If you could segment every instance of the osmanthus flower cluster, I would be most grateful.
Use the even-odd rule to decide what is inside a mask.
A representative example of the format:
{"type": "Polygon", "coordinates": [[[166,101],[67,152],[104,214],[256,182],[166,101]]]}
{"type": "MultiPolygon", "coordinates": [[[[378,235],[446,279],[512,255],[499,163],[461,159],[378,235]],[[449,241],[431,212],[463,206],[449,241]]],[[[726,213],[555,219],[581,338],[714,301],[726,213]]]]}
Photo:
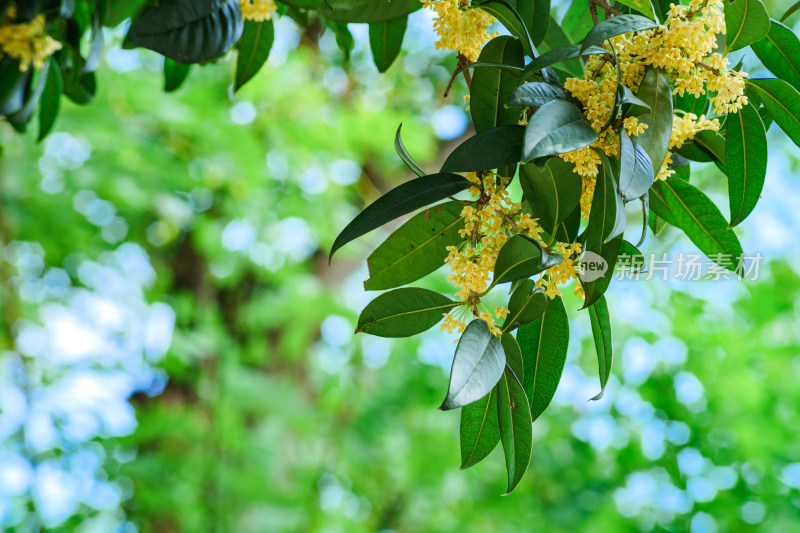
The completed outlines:
{"type": "Polygon", "coordinates": [[[800,40],[788,27],[771,20],[760,0],[695,0],[663,10],[638,12],[617,3],[575,0],[561,23],[536,10],[539,3],[505,0],[422,0],[436,15],[437,48],[453,49],[460,55],[455,77],[468,67],[469,107],[476,133],[452,150],[437,173],[427,173],[405,149],[398,129],[395,146],[400,157],[418,176],[383,195],[355,218],[335,240],[330,255],[350,241],[397,218],[417,211],[369,256],[366,290],[386,290],[363,309],[356,331],[386,337],[413,336],[441,323],[441,328],[459,337],[442,410],[461,408],[462,469],[478,463],[502,442],[510,492],[520,481],[530,461],[532,424],[551,403],[564,367],[569,339],[568,317],[561,294],[565,285],[572,284],[590,318],[598,363],[601,397],[609,376],[613,356],[609,310],[604,296],[620,256],[635,262],[648,230],[658,232],[668,225],[677,227],[717,265],[737,272],[744,252],[733,228],[753,211],[765,181],[767,149],[766,129],[774,122],[800,147],[800,40]],[[730,209],[727,217],[690,180],[692,162],[715,164],[729,189],[730,209]],[[748,46],[777,78],[753,79],[729,63],[729,53],[748,46]],[[442,294],[415,283],[438,269],[446,263],[454,295],[442,294]],[[504,25],[511,35],[489,34],[492,17],[504,25]],[[594,25],[582,31],[579,19],[587,11],[594,25]],[[628,212],[642,222],[626,234],[628,212]],[[517,179],[522,197],[513,199],[509,185],[517,179]]]}
{"type": "Polygon", "coordinates": [[[44,15],[38,15],[28,21],[18,21],[16,6],[10,6],[4,14],[0,15],[0,61],[6,56],[17,61],[19,70],[25,72],[32,66],[40,70],[44,68],[45,62],[51,55],[62,48],[61,44],[46,33],[44,15]]]}

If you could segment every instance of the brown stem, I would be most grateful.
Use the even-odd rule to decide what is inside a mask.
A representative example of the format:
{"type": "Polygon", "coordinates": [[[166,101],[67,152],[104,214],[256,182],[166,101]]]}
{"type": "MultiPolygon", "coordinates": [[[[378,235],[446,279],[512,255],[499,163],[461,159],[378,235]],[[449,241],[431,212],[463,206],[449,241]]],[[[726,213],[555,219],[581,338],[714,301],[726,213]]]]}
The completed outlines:
{"type": "Polygon", "coordinates": [[[458,55],[458,62],[444,93],[444,97],[448,97],[451,89],[459,73],[464,73],[464,77],[469,89],[471,85],[471,75],[466,70],[471,63],[467,57],[460,53],[458,55]]]}
{"type": "Polygon", "coordinates": [[[593,72],[590,79],[595,80],[599,76],[602,71],[603,67],[609,62],[613,64],[613,58],[609,55],[604,55],[596,69],[593,72]]]}
{"type": "MultiPolygon", "coordinates": [[[[606,18],[610,18],[612,16],[616,16],[621,15],[621,12],[604,0],[589,0],[590,11],[593,17],[594,22],[597,17],[597,13],[596,8],[599,7],[603,9],[606,13],[606,18]]],[[[595,25],[598,23],[595,21],[595,25]]]]}
{"type": "Polygon", "coordinates": [[[715,68],[708,64],[704,62],[696,62],[695,64],[696,66],[701,67],[710,72],[711,72],[717,76],[721,75],[719,69],[715,68]]]}
{"type": "Polygon", "coordinates": [[[500,215],[504,220],[507,223],[512,227],[514,231],[518,231],[518,225],[505,213],[501,210],[497,209],[496,213],[500,215]]]}

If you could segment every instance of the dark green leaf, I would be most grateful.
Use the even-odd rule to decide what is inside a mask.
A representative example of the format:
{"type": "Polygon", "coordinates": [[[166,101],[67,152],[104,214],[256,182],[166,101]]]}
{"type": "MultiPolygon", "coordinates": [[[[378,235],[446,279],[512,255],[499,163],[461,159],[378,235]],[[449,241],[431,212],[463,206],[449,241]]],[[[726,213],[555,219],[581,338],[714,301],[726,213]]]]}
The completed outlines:
{"type": "Polygon", "coordinates": [[[620,166],[619,193],[622,198],[626,202],[640,197],[646,193],[654,181],[653,167],[648,155],[636,141],[631,139],[627,132],[623,129],[620,134],[620,166]]]}
{"type": "Polygon", "coordinates": [[[523,150],[523,161],[528,162],[538,158],[550,155],[567,153],[587,146],[597,140],[597,134],[591,126],[585,119],[581,111],[572,103],[560,100],[553,100],[540,107],[530,119],[525,130],[523,150]]]}
{"type": "Polygon", "coordinates": [[[581,56],[609,54],[609,51],[601,47],[596,46],[592,46],[581,52],[581,48],[579,44],[575,44],[557,48],[547,52],[534,59],[526,66],[524,71],[520,77],[520,81],[526,81],[533,75],[541,71],[546,68],[564,61],[577,58],[581,56]]]}
{"type": "Polygon", "coordinates": [[[274,39],[274,26],[272,20],[257,22],[247,20],[244,25],[244,31],[237,45],[238,52],[234,90],[237,91],[257,73],[268,59],[274,39]]]}
{"type": "Polygon", "coordinates": [[[501,126],[483,131],[468,139],[454,149],[443,165],[440,172],[470,172],[495,169],[517,163],[521,158],[525,130],[523,126],[511,125],[513,126],[501,126]]]}
{"type": "Polygon", "coordinates": [[[243,29],[239,0],[162,0],[159,4],[148,7],[134,20],[126,37],[126,45],[148,48],[176,61],[187,64],[204,62],[221,55],[240,39],[243,29]]]}
{"type": "Polygon", "coordinates": [[[623,233],[626,226],[626,215],[623,201],[617,192],[617,186],[612,167],[606,155],[601,153],[601,159],[603,163],[597,176],[585,238],[585,249],[589,249],[598,243],[605,243],[623,233]]]}
{"type": "Polygon", "coordinates": [[[366,306],[359,317],[356,333],[361,332],[382,337],[409,337],[425,331],[438,323],[448,311],[460,304],[438,293],[423,288],[403,288],[390,291],[379,296],[366,306]]]}
{"type": "Polygon", "coordinates": [[[371,0],[364,2],[334,2],[327,0],[322,3],[318,13],[328,20],[346,23],[371,23],[387,21],[406,16],[422,7],[422,3],[418,0],[371,0]]]}
{"type": "Polygon", "coordinates": [[[648,68],[638,91],[637,96],[649,106],[651,111],[639,117],[639,121],[649,127],[637,137],[637,141],[647,154],[653,167],[654,175],[658,174],[666,157],[670,142],[673,112],[672,103],[672,90],[667,72],[659,69],[648,68]]]}
{"type": "Polygon", "coordinates": [[[532,0],[487,0],[479,3],[481,9],[495,17],[522,45],[526,55],[533,57],[536,55],[536,49],[530,31],[529,25],[530,19],[526,20],[521,14],[518,8],[524,8],[528,12],[532,11],[534,6],[532,0]]]}
{"type": "Polygon", "coordinates": [[[387,21],[376,22],[369,25],[369,40],[374,62],[379,72],[385,72],[392,64],[400,52],[407,25],[407,16],[387,21]]]}
{"type": "Polygon", "coordinates": [[[537,288],[532,280],[523,280],[516,288],[510,297],[508,306],[509,312],[502,327],[503,339],[506,333],[515,328],[538,319],[544,312],[547,306],[548,299],[543,291],[537,288]]]}
{"type": "MultiPolygon", "coordinates": [[[[551,14],[549,18],[548,30],[541,44],[545,50],[552,50],[573,44],[573,40],[567,35],[561,25],[557,23],[551,14]]],[[[565,71],[567,75],[563,77],[583,77],[583,66],[579,59],[572,59],[564,62],[558,67],[565,71]]]]}
{"type": "Polygon", "coordinates": [[[348,224],[335,240],[330,253],[331,258],[336,251],[347,243],[373,230],[394,219],[441,200],[459,192],[467,189],[473,185],[462,176],[455,174],[434,174],[411,180],[388,192],[365,209],[348,224]]]}
{"type": "Polygon", "coordinates": [[[504,350],[507,365],[513,372],[516,378],[521,381],[523,379],[524,373],[521,350],[515,338],[511,335],[503,335],[501,338],[501,344],[504,350]]]}
{"type": "Polygon", "coordinates": [[[539,219],[539,224],[548,235],[555,235],[560,224],[572,213],[578,208],[582,189],[581,179],[573,170],[573,165],[566,163],[559,158],[554,157],[548,160],[547,164],[542,168],[529,164],[522,165],[520,172],[520,180],[525,198],[528,202],[531,210],[531,217],[539,219]]]}
{"type": "Polygon", "coordinates": [[[648,17],[648,18],[655,19],[654,10],[649,0],[616,0],[620,3],[638,11],[648,17]]]}
{"type": "Polygon", "coordinates": [[[726,142],[725,146],[729,186],[730,211],[731,215],[730,226],[736,226],[750,214],[758,201],[764,184],[767,166],[767,139],[763,124],[757,109],[752,104],[747,104],[737,113],[729,114],[726,123],[726,142]]]}
{"type": "Polygon", "coordinates": [[[581,276],[581,282],[583,286],[585,294],[584,305],[582,309],[589,307],[599,300],[606,291],[612,278],[622,244],[624,235],[620,235],[615,238],[607,242],[598,242],[593,246],[586,249],[583,259],[586,263],[600,263],[605,269],[599,277],[592,275],[590,280],[589,275],[599,271],[589,271],[581,276]],[[589,253],[596,254],[589,257],[589,253]]]}
{"type": "Polygon", "coordinates": [[[780,22],[783,23],[796,12],[800,11],[800,1],[790,7],[784,14],[780,19],[780,22]]]}
{"type": "Polygon", "coordinates": [[[581,44],[581,50],[585,50],[590,46],[595,45],[615,36],[635,31],[641,31],[651,29],[658,25],[654,21],[640,15],[629,14],[614,17],[601,21],[586,35],[581,44]]]}
{"type": "Polygon", "coordinates": [[[697,133],[693,140],[686,143],[676,151],[679,155],[691,161],[704,162],[720,162],[724,166],[726,161],[725,150],[726,139],[720,134],[713,131],[708,130],[697,133]]]}
{"type": "Polygon", "coordinates": [[[613,353],[612,352],[611,326],[608,308],[605,298],[601,297],[592,305],[588,309],[598,362],[601,391],[590,400],[598,400],[602,398],[611,370],[613,353]]]}
{"type": "Polygon", "coordinates": [[[364,284],[366,290],[384,290],[407,284],[419,279],[443,266],[448,253],[445,247],[460,242],[459,229],[463,229],[464,223],[460,214],[463,207],[459,202],[448,202],[431,208],[417,214],[399,228],[371,254],[367,260],[370,277],[364,284]]]}
{"type": "Polygon", "coordinates": [[[395,139],[395,150],[405,164],[416,174],[420,177],[426,176],[426,172],[421,167],[414,159],[407,150],[401,138],[401,134],[402,122],[398,128],[395,139]]]}
{"type": "Polygon", "coordinates": [[[9,123],[19,132],[25,132],[28,123],[31,119],[38,104],[44,92],[50,72],[49,64],[54,60],[47,59],[43,69],[37,72],[34,78],[24,92],[24,99],[20,108],[16,111],[6,117],[9,123]]]}
{"type": "Polygon", "coordinates": [[[791,84],[795,89],[800,90],[800,39],[791,29],[776,21],[772,21],[768,34],[759,41],[753,43],[751,47],[763,64],[774,74],[779,78],[791,84]]]}
{"type": "Polygon", "coordinates": [[[355,46],[355,40],[347,23],[341,22],[334,22],[328,21],[327,25],[332,29],[338,47],[342,52],[344,54],[345,62],[350,61],[350,55],[355,46]]]}
{"type": "Polygon", "coordinates": [[[525,371],[523,385],[531,404],[531,417],[534,422],[545,410],[552,400],[561,377],[566,359],[569,340],[569,324],[566,310],[560,296],[548,302],[547,307],[541,318],[532,323],[521,326],[517,334],[517,339],[522,351],[525,371]]]}
{"type": "Polygon", "coordinates": [[[451,371],[448,392],[440,409],[449,410],[469,404],[486,396],[497,384],[505,367],[505,356],[501,343],[491,332],[486,322],[480,319],[475,319],[470,323],[462,334],[457,346],[451,371]]]}
{"type": "Polygon", "coordinates": [[[562,259],[560,255],[548,253],[534,240],[518,234],[513,236],[503,245],[498,254],[494,270],[494,285],[500,284],[519,279],[528,278],[551,267],[560,263],[562,259]]]}
{"type": "MultiPolygon", "coordinates": [[[[517,124],[520,114],[519,109],[509,108],[505,106],[506,99],[518,84],[518,75],[514,73],[491,68],[483,68],[475,71],[473,77],[470,88],[470,110],[476,131],[480,132],[500,126],[517,124]]],[[[479,57],[479,62],[501,63],[512,66],[522,67],[524,63],[524,57],[520,41],[510,36],[500,36],[490,41],[483,49],[479,57]]]]}
{"type": "Polygon", "coordinates": [[[532,437],[532,420],[530,408],[524,389],[511,370],[507,367],[497,385],[499,432],[505,455],[508,478],[507,494],[511,493],[518,484],[528,467],[531,455],[532,437]]]}
{"type": "Polygon", "coordinates": [[[164,61],[164,92],[174,92],[183,84],[187,77],[192,66],[181,63],[179,63],[165,56],[164,61]]]}
{"type": "Polygon", "coordinates": [[[569,98],[569,93],[557,84],[542,82],[530,82],[520,86],[511,93],[508,98],[506,103],[508,106],[527,107],[539,107],[552,100],[560,99],[565,100],[569,98]]]}
{"type": "Polygon", "coordinates": [[[56,61],[50,61],[48,67],[48,72],[46,81],[39,105],[39,131],[38,140],[40,141],[48,135],[54,124],[59,111],[61,95],[63,90],[63,84],[60,70],[56,61]]]}
{"type": "Polygon", "coordinates": [[[620,105],[627,105],[626,110],[630,109],[631,111],[635,109],[644,113],[650,110],[650,106],[634,94],[632,92],[627,86],[620,84],[619,87],[620,92],[619,101],[620,105]]]}
{"type": "Polygon", "coordinates": [[[497,393],[496,388],[490,391],[488,395],[463,407],[461,413],[460,435],[461,455],[461,469],[465,469],[475,465],[489,455],[500,440],[497,401],[497,393]]]}
{"type": "Polygon", "coordinates": [[[759,98],[777,124],[797,146],[800,146],[800,93],[788,83],[779,79],[753,79],[747,81],[749,86],[759,98]]]}
{"type": "Polygon", "coordinates": [[[666,204],[668,211],[664,212],[662,203],[651,203],[654,211],[672,225],[679,227],[708,258],[725,268],[734,270],[737,259],[742,253],[742,248],[737,237],[719,210],[707,196],[691,184],[675,178],[668,178],[667,180],[656,182],[653,188],[666,204]]]}
{"type": "Polygon", "coordinates": [[[737,50],[757,41],[768,33],[770,26],[770,21],[768,13],[761,0],[734,0],[725,2],[726,43],[728,52],[737,50]]]}

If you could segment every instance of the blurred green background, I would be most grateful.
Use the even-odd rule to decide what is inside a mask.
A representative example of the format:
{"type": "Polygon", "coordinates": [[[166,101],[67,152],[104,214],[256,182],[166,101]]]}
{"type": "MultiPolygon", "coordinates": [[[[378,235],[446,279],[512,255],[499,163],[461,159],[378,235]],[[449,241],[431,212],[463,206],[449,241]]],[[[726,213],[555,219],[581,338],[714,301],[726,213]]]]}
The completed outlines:
{"type": "MultiPolygon", "coordinates": [[[[614,373],[602,401],[589,402],[599,385],[588,317],[575,299],[567,299],[572,327],[569,361],[553,405],[535,425],[532,466],[515,493],[502,498],[505,473],[501,451],[468,471],[459,472],[458,413],[436,411],[446,387],[454,339],[435,329],[418,338],[396,341],[352,335],[359,310],[374,296],[363,291],[366,254],[387,235],[379,232],[347,247],[329,268],[326,254],[336,234],[361,207],[409,176],[393,150],[394,131],[401,121],[408,149],[430,169],[468,129],[462,82],[448,99],[442,98],[455,58],[433,51],[428,17],[416,14],[399,61],[383,76],[371,65],[364,27],[355,26],[357,47],[346,65],[330,32],[317,41],[280,19],[276,47],[265,70],[239,94],[231,94],[231,61],[195,70],[178,94],[162,94],[161,64],[152,54],[108,48],[95,102],[82,108],[65,101],[55,132],[41,144],[0,124],[0,219],[4,322],[0,360],[0,529],[9,531],[278,532],[690,531],[696,533],[752,531],[785,532],[800,530],[800,337],[800,280],[794,231],[798,227],[797,154],[775,136],[764,199],[743,227],[745,250],[766,256],[757,281],[614,282],[609,293],[615,352],[614,373]]],[[[669,231],[659,240],[650,235],[644,251],[692,250],[669,231]]],[[[726,188],[723,176],[706,167],[691,177],[712,191],[726,188]]]]}

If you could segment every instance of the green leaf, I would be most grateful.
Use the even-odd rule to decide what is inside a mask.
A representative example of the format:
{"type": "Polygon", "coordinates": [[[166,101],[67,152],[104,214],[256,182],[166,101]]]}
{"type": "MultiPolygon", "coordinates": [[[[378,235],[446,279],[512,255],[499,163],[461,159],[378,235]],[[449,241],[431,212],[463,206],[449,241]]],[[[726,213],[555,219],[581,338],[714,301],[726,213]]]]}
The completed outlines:
{"type": "Polygon", "coordinates": [[[577,58],[581,56],[598,55],[604,55],[610,52],[604,48],[596,46],[589,47],[582,52],[580,44],[572,44],[551,50],[535,58],[526,66],[520,78],[521,81],[526,81],[533,75],[548,67],[568,60],[577,58]]]}
{"type": "Polygon", "coordinates": [[[407,17],[402,17],[396,19],[369,24],[369,40],[374,62],[379,72],[385,72],[392,64],[400,52],[407,25],[407,17]]]}
{"type": "Polygon", "coordinates": [[[757,109],[751,104],[747,104],[737,113],[729,114],[726,123],[726,142],[725,147],[729,185],[730,212],[731,214],[730,227],[736,226],[750,214],[758,201],[764,184],[767,166],[767,139],[763,124],[757,109]]]}
{"type": "Polygon", "coordinates": [[[422,7],[422,3],[418,0],[375,0],[352,2],[334,2],[327,0],[320,5],[319,14],[326,19],[333,21],[345,23],[372,23],[392,20],[406,16],[422,7]]]}
{"type": "Polygon", "coordinates": [[[708,94],[706,93],[696,97],[697,96],[687,92],[682,95],[673,95],[673,108],[682,110],[688,113],[692,113],[699,117],[701,115],[707,114],[709,106],[708,94]]]}
{"type": "Polygon", "coordinates": [[[654,176],[658,174],[666,157],[671,137],[673,112],[672,103],[672,90],[667,72],[659,69],[648,68],[638,90],[637,96],[649,106],[651,111],[639,117],[639,121],[649,127],[637,137],[637,141],[647,154],[653,167],[654,176]]]}
{"type": "Polygon", "coordinates": [[[778,79],[753,79],[747,81],[748,85],[763,103],[770,115],[778,125],[796,145],[800,147],[800,92],[785,81],[778,79]]]}
{"type": "Polygon", "coordinates": [[[532,420],[530,408],[524,389],[511,370],[507,367],[497,385],[499,432],[504,451],[508,478],[507,494],[511,493],[521,480],[530,462],[532,442],[532,420]]]}
{"type": "Polygon", "coordinates": [[[38,141],[40,141],[48,135],[54,124],[59,111],[61,95],[63,90],[63,83],[61,73],[57,63],[51,60],[48,65],[48,72],[44,88],[39,105],[39,130],[38,141]]]}
{"type": "MultiPolygon", "coordinates": [[[[564,17],[562,24],[564,32],[570,37],[573,42],[579,41],[581,37],[585,36],[588,30],[594,26],[589,7],[588,0],[573,0],[564,17]]],[[[597,9],[597,13],[599,21],[605,20],[605,11],[602,9],[597,9]]]]}
{"type": "Polygon", "coordinates": [[[735,0],[725,3],[726,43],[728,52],[737,50],[757,41],[766,35],[770,28],[770,21],[768,13],[761,0],[735,0]]]}
{"type": "Polygon", "coordinates": [[[479,400],[462,407],[460,428],[461,470],[466,469],[478,463],[490,454],[500,440],[496,389],[492,389],[489,394],[479,400]]]}
{"type": "Polygon", "coordinates": [[[742,248],[736,235],[718,209],[706,195],[689,183],[671,177],[664,181],[657,181],[652,188],[663,200],[669,210],[664,212],[662,203],[652,203],[655,212],[669,223],[681,229],[700,250],[710,259],[726,269],[734,270],[737,259],[742,253],[742,248]],[[730,262],[721,256],[729,256],[730,262]]]}
{"type": "Polygon", "coordinates": [[[393,288],[413,282],[442,267],[448,254],[446,247],[460,242],[459,230],[465,226],[461,215],[463,206],[458,202],[449,202],[429,208],[417,214],[395,231],[368,257],[367,261],[370,277],[364,284],[366,290],[381,290],[393,288]]]}
{"type": "Polygon", "coordinates": [[[356,333],[361,332],[381,337],[409,337],[425,331],[438,323],[448,311],[460,304],[438,293],[423,288],[400,288],[380,295],[366,306],[359,317],[356,333]]]}
{"type": "Polygon", "coordinates": [[[535,283],[531,280],[523,280],[516,288],[511,295],[508,306],[509,312],[506,318],[501,331],[504,334],[515,328],[538,319],[544,312],[547,306],[547,298],[545,294],[541,289],[535,288],[535,283]]]}
{"type": "Polygon", "coordinates": [[[719,162],[724,166],[726,162],[725,147],[726,140],[722,135],[713,131],[707,130],[697,133],[693,140],[684,144],[681,148],[676,151],[679,155],[691,161],[704,162],[719,162]]]}
{"type": "MultiPolygon", "coordinates": [[[[573,42],[561,26],[551,15],[549,18],[548,30],[541,44],[545,50],[552,50],[573,44],[573,42]]],[[[578,58],[565,61],[560,67],[567,73],[567,77],[583,77],[583,66],[578,58]]]]}
{"type": "Polygon", "coordinates": [[[622,234],[626,226],[626,217],[624,204],[622,199],[617,192],[617,186],[612,167],[605,154],[599,153],[603,163],[598,174],[593,195],[589,219],[585,235],[585,248],[589,249],[598,243],[605,243],[622,234]]]}
{"type": "Polygon", "coordinates": [[[600,297],[595,303],[588,308],[591,323],[591,327],[598,361],[601,391],[590,400],[598,400],[602,398],[611,370],[613,353],[612,348],[611,329],[610,318],[607,304],[604,297],[600,297]]]}
{"type": "MultiPolygon", "coordinates": [[[[470,110],[476,132],[480,132],[504,125],[515,125],[519,119],[520,113],[519,109],[508,108],[504,105],[508,96],[518,84],[519,77],[516,73],[490,68],[482,68],[474,72],[470,88],[470,110]]],[[[524,66],[524,58],[521,42],[511,36],[500,36],[487,43],[481,52],[478,61],[504,64],[519,67],[524,66]]]]}
{"type": "Polygon", "coordinates": [[[800,39],[791,29],[776,21],[772,21],[767,35],[759,41],[753,43],[751,47],[757,56],[768,69],[779,78],[791,84],[795,89],[800,90],[800,39]]]}
{"type": "Polygon", "coordinates": [[[780,19],[780,22],[783,23],[796,12],[800,11],[800,1],[798,1],[798,2],[791,6],[784,14],[780,19]]]}
{"type": "Polygon", "coordinates": [[[470,172],[495,169],[514,164],[519,162],[521,158],[525,127],[516,125],[510,126],[501,126],[483,131],[468,139],[454,149],[442,166],[441,172],[470,172]]]}
{"type": "Polygon", "coordinates": [[[524,373],[521,350],[515,338],[511,335],[503,335],[501,338],[501,344],[503,347],[506,359],[506,363],[517,379],[521,381],[523,379],[524,373]]]}
{"type": "Polygon", "coordinates": [[[486,322],[480,319],[474,319],[467,327],[462,334],[457,346],[451,371],[448,392],[444,401],[440,407],[441,410],[449,410],[469,404],[487,395],[499,381],[505,367],[505,356],[501,343],[491,332],[486,322]]]}
{"type": "Polygon", "coordinates": [[[531,117],[525,130],[522,161],[529,162],[538,158],[550,155],[567,153],[587,146],[597,140],[597,134],[591,126],[585,119],[581,111],[572,103],[560,100],[554,100],[543,105],[531,117]]]}
{"type": "Polygon", "coordinates": [[[545,251],[539,243],[525,236],[517,234],[512,236],[502,247],[499,252],[495,264],[493,285],[501,284],[519,279],[528,278],[551,267],[560,263],[562,258],[559,254],[552,254],[545,251]]]}
{"type": "Polygon", "coordinates": [[[638,11],[648,17],[655,20],[655,16],[653,7],[649,0],[616,0],[620,3],[638,11]]]}
{"type": "Polygon", "coordinates": [[[521,326],[517,334],[517,339],[522,351],[525,371],[523,385],[531,404],[531,418],[534,422],[545,410],[552,400],[561,377],[566,359],[569,340],[569,326],[567,314],[561,297],[557,297],[549,302],[543,316],[535,322],[521,326]]]}
{"type": "Polygon", "coordinates": [[[644,260],[645,262],[644,255],[636,247],[627,241],[623,241],[619,252],[618,259],[623,259],[629,263],[632,267],[633,272],[640,272],[645,267],[644,260]]]}
{"type": "Polygon", "coordinates": [[[634,109],[635,109],[644,113],[650,111],[650,106],[634,94],[632,92],[627,86],[621,84],[617,87],[620,92],[619,101],[620,105],[626,105],[630,106],[626,110],[626,114],[634,109]]]}
{"type": "Polygon", "coordinates": [[[467,189],[473,185],[461,175],[443,173],[420,177],[405,183],[387,193],[366,208],[349,223],[335,239],[329,258],[341,247],[351,241],[377,228],[390,221],[467,189]]]}
{"type": "Polygon", "coordinates": [[[581,43],[581,50],[585,50],[590,46],[600,43],[615,36],[635,31],[641,31],[654,28],[659,25],[652,20],[642,16],[633,14],[627,14],[614,17],[602,21],[592,28],[581,43]]]}
{"type": "Polygon", "coordinates": [[[257,73],[268,59],[274,39],[274,26],[272,20],[257,22],[247,20],[244,25],[244,30],[237,46],[238,51],[234,90],[237,91],[257,73]]]}
{"type": "Polygon", "coordinates": [[[49,77],[50,70],[49,65],[53,60],[48,57],[42,70],[36,72],[32,78],[28,78],[31,84],[23,91],[24,98],[21,106],[14,112],[6,116],[7,120],[17,131],[21,133],[25,131],[29,122],[30,121],[43,94],[49,77]]]}
{"type": "Polygon", "coordinates": [[[565,100],[570,97],[569,93],[557,84],[542,82],[530,82],[520,86],[511,93],[507,100],[506,105],[520,107],[539,107],[552,100],[565,100]]]}
{"type": "MultiPolygon", "coordinates": [[[[532,20],[524,18],[518,8],[526,9],[526,14],[530,15],[534,7],[532,0],[487,0],[476,4],[484,11],[492,15],[522,44],[525,54],[531,57],[536,56],[536,48],[531,34],[529,25],[532,20]]],[[[547,3],[547,8],[542,14],[549,12],[549,0],[547,3]]],[[[546,26],[544,30],[546,33],[546,26]]]]}
{"type": "Polygon", "coordinates": [[[572,213],[578,208],[582,189],[581,179],[573,170],[573,166],[555,157],[548,160],[547,164],[542,168],[529,164],[522,165],[520,171],[520,181],[525,199],[527,200],[531,210],[531,217],[539,219],[539,224],[548,235],[556,235],[559,225],[572,213]]]}
{"type": "Polygon", "coordinates": [[[654,180],[654,173],[652,164],[646,152],[636,141],[631,139],[626,130],[622,129],[620,136],[620,165],[619,194],[625,202],[641,197],[647,192],[654,180]]]}
{"type": "MultiPolygon", "coordinates": [[[[587,308],[599,300],[606,291],[612,278],[622,244],[624,235],[620,235],[615,238],[607,242],[597,242],[594,246],[587,248],[586,251],[597,255],[605,262],[606,268],[605,272],[599,277],[590,281],[581,281],[585,294],[583,309],[587,308]]],[[[592,260],[597,260],[595,256],[592,260]]]]}
{"type": "Polygon", "coordinates": [[[350,61],[350,56],[355,46],[355,40],[347,23],[341,22],[336,22],[328,21],[327,26],[331,28],[334,34],[338,48],[343,52],[345,61],[346,62],[350,61]]]}
{"type": "Polygon", "coordinates": [[[148,7],[133,21],[125,40],[125,46],[143,47],[157,52],[176,61],[187,64],[204,62],[221,55],[240,39],[243,31],[243,23],[238,0],[162,0],[159,4],[148,7]]]}
{"type": "Polygon", "coordinates": [[[181,64],[167,57],[164,57],[164,92],[175,92],[184,82],[187,78],[192,65],[181,64]]]}
{"type": "Polygon", "coordinates": [[[403,162],[416,174],[420,177],[426,176],[426,172],[422,168],[414,159],[407,150],[401,138],[401,134],[402,122],[398,127],[395,139],[395,150],[403,162]]]}

